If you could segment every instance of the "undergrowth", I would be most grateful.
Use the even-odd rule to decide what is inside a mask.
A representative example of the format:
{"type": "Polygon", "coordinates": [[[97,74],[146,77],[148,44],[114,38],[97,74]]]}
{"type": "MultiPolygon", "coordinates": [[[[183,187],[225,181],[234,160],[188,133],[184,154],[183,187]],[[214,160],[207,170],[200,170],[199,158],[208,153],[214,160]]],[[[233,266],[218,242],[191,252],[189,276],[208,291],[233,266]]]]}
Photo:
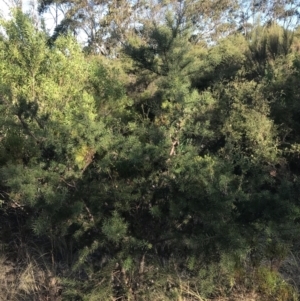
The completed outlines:
{"type": "MultiPolygon", "coordinates": [[[[63,261],[52,262],[51,254],[43,252],[39,246],[27,243],[20,246],[14,245],[15,251],[8,252],[10,247],[2,248],[2,253],[0,259],[0,300],[23,301],[57,301],[61,300],[70,301],[132,300],[137,301],[169,301],[173,300],[184,301],[225,300],[247,300],[247,295],[255,296],[251,300],[266,301],[298,301],[298,294],[296,286],[290,279],[284,279],[278,270],[274,270],[265,261],[258,266],[254,267],[248,257],[242,262],[238,262],[228,256],[224,256],[217,262],[204,263],[203,258],[189,267],[179,266],[173,258],[160,265],[156,259],[149,257],[144,258],[144,269],[142,274],[137,265],[132,264],[127,270],[114,259],[110,259],[100,268],[95,268],[96,264],[90,261],[75,270],[71,264],[63,261]]],[[[288,264],[291,265],[291,260],[287,260],[288,264]]]]}

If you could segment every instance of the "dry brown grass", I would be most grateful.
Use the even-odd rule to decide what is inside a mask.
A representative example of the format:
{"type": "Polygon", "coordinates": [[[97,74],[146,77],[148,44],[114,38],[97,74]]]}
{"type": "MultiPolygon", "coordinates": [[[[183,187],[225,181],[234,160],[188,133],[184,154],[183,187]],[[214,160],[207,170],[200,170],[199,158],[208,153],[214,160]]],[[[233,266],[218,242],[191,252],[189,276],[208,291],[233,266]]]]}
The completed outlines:
{"type": "Polygon", "coordinates": [[[0,258],[0,300],[15,301],[60,301],[59,297],[60,287],[58,279],[53,272],[53,270],[47,267],[42,260],[38,261],[32,257],[28,257],[23,262],[15,263],[11,262],[3,254],[0,258]]]}

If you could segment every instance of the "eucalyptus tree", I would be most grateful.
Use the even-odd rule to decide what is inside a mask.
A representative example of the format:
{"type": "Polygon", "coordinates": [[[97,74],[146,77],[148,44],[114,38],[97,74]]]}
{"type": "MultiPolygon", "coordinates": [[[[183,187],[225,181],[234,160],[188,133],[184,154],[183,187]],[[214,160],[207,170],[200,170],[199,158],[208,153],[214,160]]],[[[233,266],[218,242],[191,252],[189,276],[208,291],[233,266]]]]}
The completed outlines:
{"type": "Polygon", "coordinates": [[[238,10],[238,3],[234,0],[210,1],[177,1],[160,2],[162,1],[131,2],[127,1],[116,1],[112,0],[107,2],[99,1],[40,1],[39,6],[39,13],[42,14],[48,11],[53,11],[56,24],[56,28],[53,37],[54,38],[65,32],[70,31],[77,35],[81,32],[86,36],[86,42],[92,49],[105,42],[108,48],[119,48],[134,34],[140,34],[144,27],[149,23],[163,23],[168,12],[175,14],[180,19],[194,24],[194,32],[198,39],[204,38],[211,40],[233,29],[234,23],[226,21],[233,18],[233,11],[238,10]],[[57,21],[57,11],[62,12],[62,20],[58,25],[57,21]]]}

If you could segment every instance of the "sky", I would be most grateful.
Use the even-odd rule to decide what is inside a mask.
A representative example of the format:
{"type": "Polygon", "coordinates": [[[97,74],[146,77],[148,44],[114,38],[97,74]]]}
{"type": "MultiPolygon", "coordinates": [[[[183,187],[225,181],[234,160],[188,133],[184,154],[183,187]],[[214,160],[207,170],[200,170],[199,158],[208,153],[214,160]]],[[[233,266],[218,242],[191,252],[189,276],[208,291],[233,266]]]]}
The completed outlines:
{"type": "MultiPolygon", "coordinates": [[[[38,14],[37,10],[38,6],[37,4],[38,0],[0,0],[0,16],[6,19],[10,19],[10,8],[11,8],[15,7],[15,3],[18,2],[22,2],[22,9],[24,13],[29,13],[31,16],[38,16],[38,14]]],[[[52,11],[46,12],[43,13],[43,18],[45,22],[46,30],[49,32],[50,36],[53,32],[55,28],[55,19],[54,17],[55,13],[53,8],[52,11]]],[[[83,45],[85,45],[87,39],[86,35],[82,32],[80,33],[79,33],[77,37],[77,41],[83,45]]],[[[57,12],[58,14],[58,23],[63,19],[63,15],[61,12],[57,12]]],[[[40,19],[37,17],[36,20],[40,19]]]]}
{"type": "Polygon", "coordinates": [[[10,8],[14,8],[15,7],[17,3],[22,3],[22,7],[24,12],[32,12],[33,10],[33,6],[34,6],[36,1],[32,0],[0,0],[0,10],[1,14],[4,18],[8,18],[10,13],[10,8]]]}
{"type": "MultiPolygon", "coordinates": [[[[10,8],[11,8],[15,7],[16,3],[21,2],[22,4],[22,8],[23,12],[31,14],[32,16],[36,16],[38,15],[37,10],[37,1],[35,0],[0,0],[0,14],[4,19],[10,18],[10,8]]],[[[45,20],[46,27],[49,31],[50,33],[54,31],[55,26],[53,17],[49,11],[48,13],[43,14],[43,16],[45,20]]]]}

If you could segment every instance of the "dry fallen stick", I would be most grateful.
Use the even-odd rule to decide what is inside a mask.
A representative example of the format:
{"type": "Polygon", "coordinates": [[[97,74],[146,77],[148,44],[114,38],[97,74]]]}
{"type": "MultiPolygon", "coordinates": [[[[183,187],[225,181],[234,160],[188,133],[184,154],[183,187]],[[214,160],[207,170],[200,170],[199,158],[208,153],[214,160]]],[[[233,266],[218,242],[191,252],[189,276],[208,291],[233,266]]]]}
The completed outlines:
{"type": "Polygon", "coordinates": [[[180,145],[179,144],[178,140],[174,140],[176,141],[172,141],[172,147],[170,152],[170,156],[175,155],[176,154],[175,149],[176,151],[176,146],[180,145]]]}

